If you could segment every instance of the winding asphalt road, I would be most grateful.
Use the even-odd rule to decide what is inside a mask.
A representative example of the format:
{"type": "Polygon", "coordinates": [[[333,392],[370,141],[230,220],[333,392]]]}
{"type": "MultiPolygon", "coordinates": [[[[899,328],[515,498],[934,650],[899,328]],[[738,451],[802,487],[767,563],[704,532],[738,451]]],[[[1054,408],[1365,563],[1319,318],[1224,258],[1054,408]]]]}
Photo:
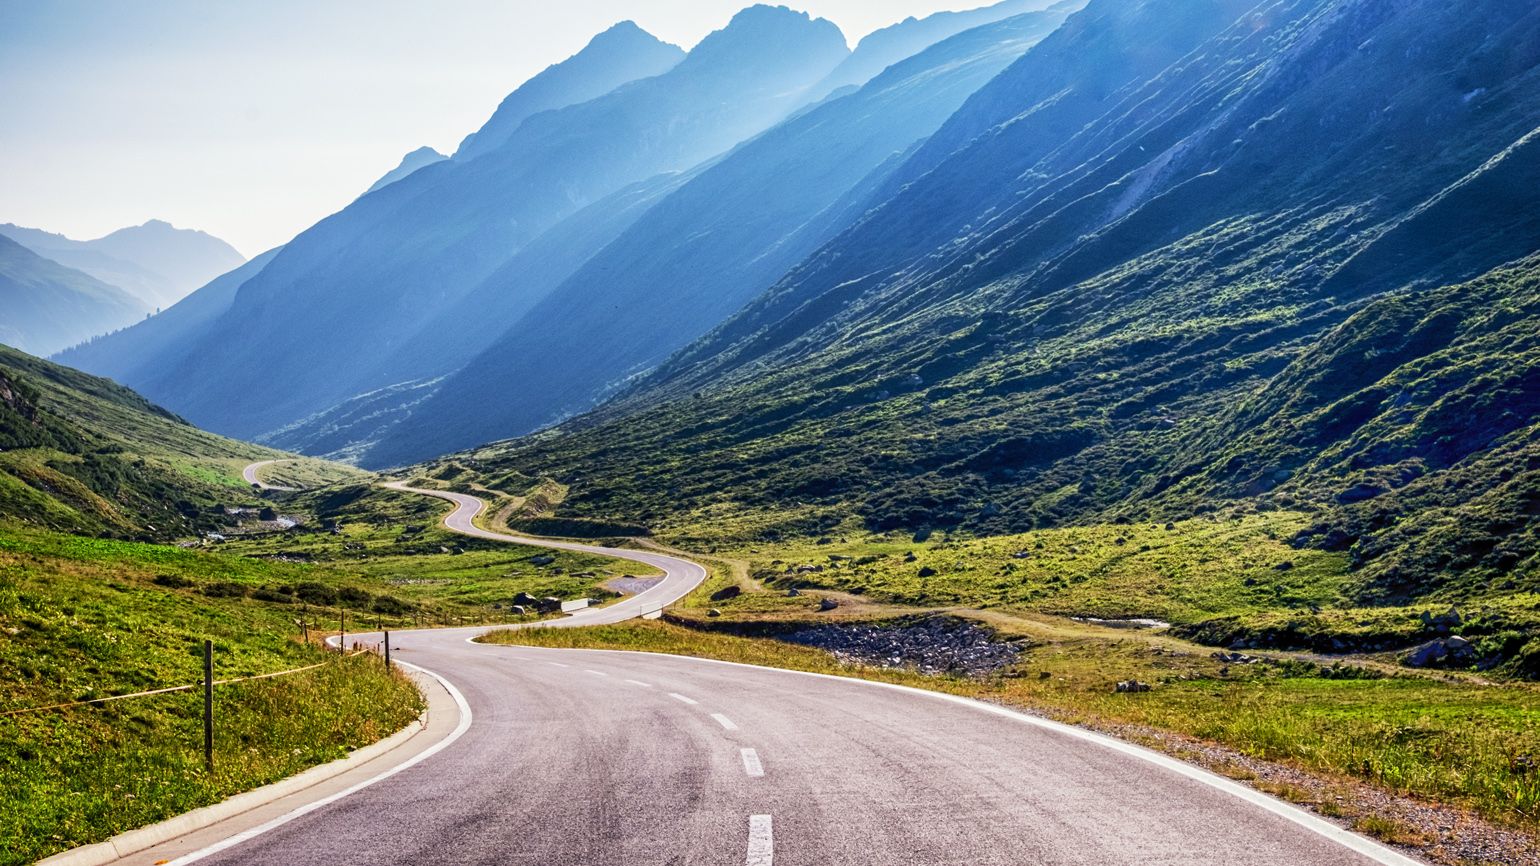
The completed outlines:
{"type": "Polygon", "coordinates": [[[263,490],[286,492],[293,492],[295,488],[273,485],[261,480],[257,473],[262,468],[284,461],[280,460],[269,460],[251,463],[243,469],[243,477],[246,482],[263,490]]]}
{"type": "MultiPolygon", "coordinates": [[[[480,645],[469,642],[482,628],[399,633],[391,637],[396,657],[436,673],[457,687],[471,713],[451,743],[421,763],[235,845],[180,857],[172,863],[247,864],[626,864],[873,864],[959,864],[1003,866],[1022,864],[1292,864],[1412,864],[1416,861],[1254,791],[1157,754],[1090,733],[964,699],[861,681],[661,655],[480,645]]],[[[669,576],[643,595],[557,622],[560,626],[619,621],[683,596],[705,576],[699,564],[658,553],[539,541],[538,545],[596,552],[657,565],[669,576]]],[[[483,504],[464,494],[420,491],[457,504],[446,525],[471,535],[528,544],[537,542],[484,531],[471,522],[483,504]]]]}

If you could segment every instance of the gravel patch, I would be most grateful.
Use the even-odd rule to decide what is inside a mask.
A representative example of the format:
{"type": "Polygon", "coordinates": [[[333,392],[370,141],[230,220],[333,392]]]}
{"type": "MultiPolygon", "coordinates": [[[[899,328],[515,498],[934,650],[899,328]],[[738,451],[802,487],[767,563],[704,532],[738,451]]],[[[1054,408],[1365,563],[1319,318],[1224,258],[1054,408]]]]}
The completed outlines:
{"type": "Polygon", "coordinates": [[[996,673],[1015,664],[1022,650],[1021,644],[997,641],[991,631],[978,625],[951,618],[935,617],[924,620],[894,625],[828,624],[776,635],[779,640],[829,651],[843,661],[880,667],[905,668],[928,674],[957,674],[979,677],[996,673]]]}

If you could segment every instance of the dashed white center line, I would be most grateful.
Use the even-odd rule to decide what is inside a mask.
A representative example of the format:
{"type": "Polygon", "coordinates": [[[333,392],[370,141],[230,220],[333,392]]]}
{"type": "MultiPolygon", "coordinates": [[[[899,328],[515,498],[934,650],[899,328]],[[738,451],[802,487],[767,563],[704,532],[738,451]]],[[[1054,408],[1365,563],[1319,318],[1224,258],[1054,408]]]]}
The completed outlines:
{"type": "Polygon", "coordinates": [[[750,815],[749,820],[749,833],[746,866],[773,866],[773,841],[772,820],[770,815],[750,815]]]}
{"type": "Polygon", "coordinates": [[[695,705],[699,702],[695,700],[677,693],[670,692],[668,696],[688,705],[695,705]]]}
{"type": "Polygon", "coordinates": [[[625,682],[641,687],[651,688],[652,687],[650,683],[639,681],[632,679],[626,679],[625,682]]]}
{"type": "Polygon", "coordinates": [[[564,668],[570,667],[570,665],[564,663],[556,662],[546,662],[553,666],[564,668]]]}
{"type": "Polygon", "coordinates": [[[721,725],[725,729],[730,731],[739,729],[734,722],[724,715],[720,713],[714,713],[710,716],[721,725]]]}
{"type": "Polygon", "coordinates": [[[750,777],[762,777],[764,773],[763,765],[755,749],[751,748],[743,748],[741,751],[742,760],[746,774],[750,777]]]}
{"type": "Polygon", "coordinates": [[[585,673],[603,677],[607,677],[609,675],[603,672],[589,669],[585,669],[585,673]]]}

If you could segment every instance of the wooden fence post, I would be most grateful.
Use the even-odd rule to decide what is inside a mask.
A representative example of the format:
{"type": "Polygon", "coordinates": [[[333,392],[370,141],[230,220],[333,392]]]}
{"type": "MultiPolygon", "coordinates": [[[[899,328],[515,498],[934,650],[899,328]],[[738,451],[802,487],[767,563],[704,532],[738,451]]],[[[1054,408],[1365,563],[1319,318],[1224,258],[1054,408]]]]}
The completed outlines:
{"type": "Polygon", "coordinates": [[[388,630],[384,630],[384,656],[386,669],[391,671],[392,667],[390,640],[390,634],[388,630]]]}
{"type": "Polygon", "coordinates": [[[204,643],[204,751],[206,771],[212,774],[214,768],[213,747],[214,734],[213,721],[213,691],[214,687],[213,670],[212,640],[206,639],[204,643]]]}

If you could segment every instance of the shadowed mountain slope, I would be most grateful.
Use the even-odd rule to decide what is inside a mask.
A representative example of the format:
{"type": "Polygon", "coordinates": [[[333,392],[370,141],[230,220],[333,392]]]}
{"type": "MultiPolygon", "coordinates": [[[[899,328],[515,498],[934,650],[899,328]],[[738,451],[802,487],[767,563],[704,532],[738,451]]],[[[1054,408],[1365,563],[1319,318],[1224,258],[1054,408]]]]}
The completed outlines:
{"type": "Polygon", "coordinates": [[[493,153],[467,161],[451,160],[432,165],[363,198],[299,236],[239,292],[232,308],[184,354],[197,364],[160,365],[155,377],[130,383],[212,429],[248,436],[269,432],[357,395],[395,384],[369,362],[398,350],[436,312],[452,304],[545,230],[584,207],[630,184],[664,172],[687,169],[775,123],[798,105],[807,87],[847,55],[842,36],[832,24],[781,8],[753,7],[707,38],[683,61],[662,75],[633,82],[599,99],[531,116],[493,153]]]}
{"type": "Polygon", "coordinates": [[[734,312],[857,215],[838,206],[847,192],[892,168],[896,157],[932,132],[971,94],[1063,21],[1064,12],[1030,13],[966,31],[886,70],[859,92],[817,107],[748,142],[664,199],[527,313],[479,358],[448,379],[439,393],[397,426],[369,462],[382,464],[422,458],[512,433],[526,432],[589,406],[627,376],[645,370],[734,312]],[[507,395],[489,404],[487,395],[507,395]]]}
{"type": "Polygon", "coordinates": [[[279,253],[280,247],[257,256],[239,267],[216,278],[171,307],[121,330],[95,337],[54,355],[53,361],[117,381],[132,381],[146,378],[154,373],[144,367],[150,363],[166,363],[168,347],[189,345],[201,331],[229,309],[241,285],[261,271],[279,253]]]}

